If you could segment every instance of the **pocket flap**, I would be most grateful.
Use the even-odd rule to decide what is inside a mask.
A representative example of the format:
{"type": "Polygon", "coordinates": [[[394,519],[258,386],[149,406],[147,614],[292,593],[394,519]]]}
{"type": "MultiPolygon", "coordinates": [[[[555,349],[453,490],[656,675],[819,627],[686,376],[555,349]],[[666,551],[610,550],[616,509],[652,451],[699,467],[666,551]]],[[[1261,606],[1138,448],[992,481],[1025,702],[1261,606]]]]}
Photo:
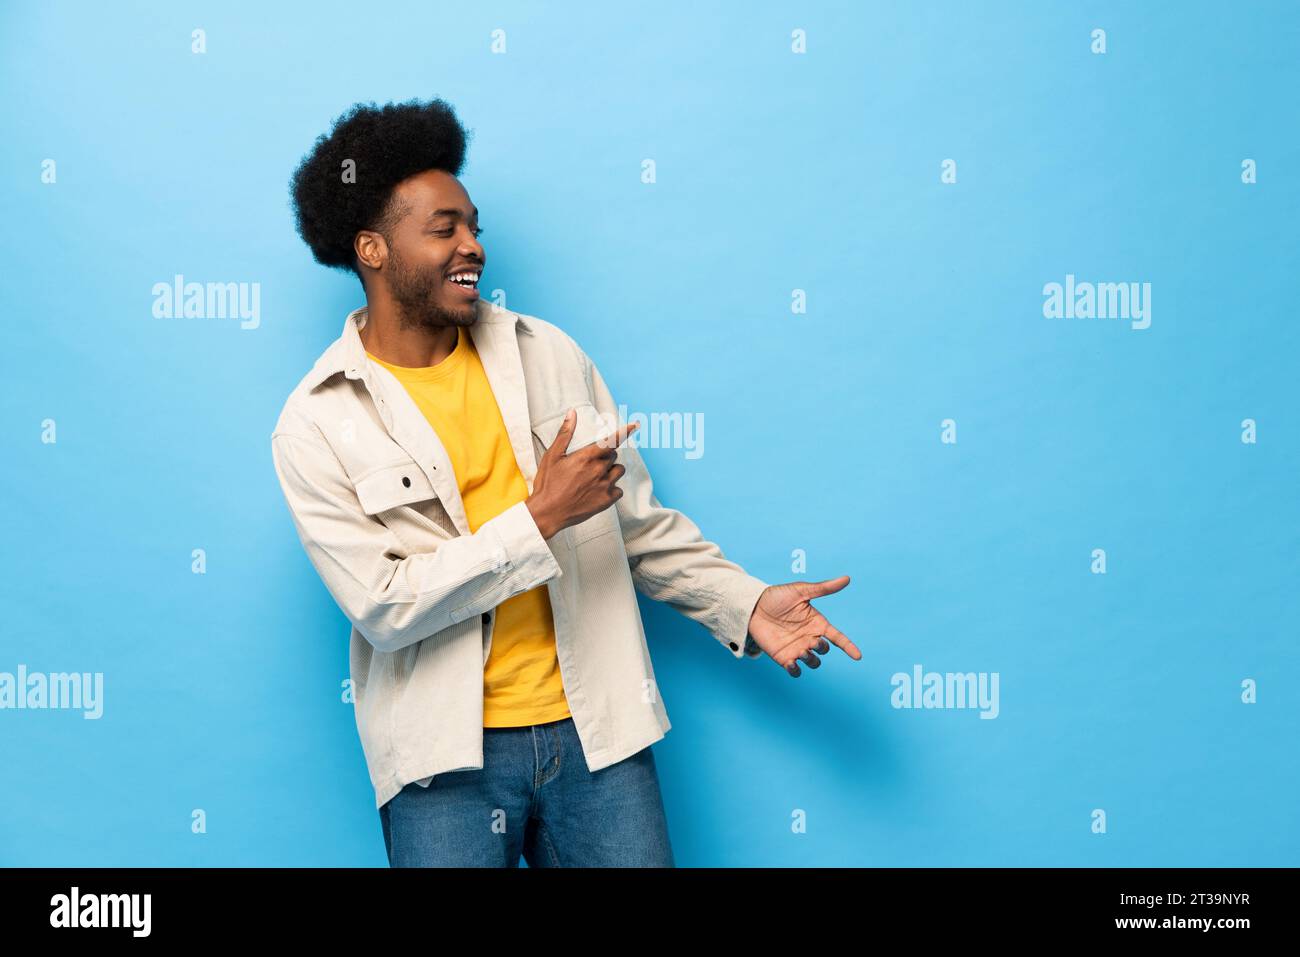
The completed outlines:
{"type": "MultiPolygon", "coordinates": [[[[589,402],[573,404],[576,411],[576,419],[573,433],[567,448],[568,453],[574,451],[611,434],[613,430],[606,425],[595,406],[589,402]]],[[[556,414],[549,416],[532,426],[532,431],[546,450],[551,447],[563,423],[567,407],[556,414]]]]}
{"type": "Polygon", "coordinates": [[[374,515],[386,510],[413,503],[437,498],[437,494],[423,471],[412,460],[392,465],[375,468],[355,483],[355,489],[363,510],[368,514],[374,515]]]}

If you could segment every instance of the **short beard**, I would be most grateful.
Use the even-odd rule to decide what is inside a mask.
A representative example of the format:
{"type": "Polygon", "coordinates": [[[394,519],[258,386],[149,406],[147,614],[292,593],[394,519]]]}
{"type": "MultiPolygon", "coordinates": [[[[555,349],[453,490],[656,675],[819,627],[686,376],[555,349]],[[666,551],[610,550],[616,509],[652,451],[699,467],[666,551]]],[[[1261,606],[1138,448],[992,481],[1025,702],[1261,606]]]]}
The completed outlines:
{"type": "Polygon", "coordinates": [[[390,245],[388,286],[390,293],[397,307],[396,311],[399,327],[403,329],[419,328],[434,331],[449,327],[472,325],[477,317],[477,303],[467,303],[468,308],[453,310],[445,309],[437,303],[446,278],[438,271],[413,269],[390,245]]]}

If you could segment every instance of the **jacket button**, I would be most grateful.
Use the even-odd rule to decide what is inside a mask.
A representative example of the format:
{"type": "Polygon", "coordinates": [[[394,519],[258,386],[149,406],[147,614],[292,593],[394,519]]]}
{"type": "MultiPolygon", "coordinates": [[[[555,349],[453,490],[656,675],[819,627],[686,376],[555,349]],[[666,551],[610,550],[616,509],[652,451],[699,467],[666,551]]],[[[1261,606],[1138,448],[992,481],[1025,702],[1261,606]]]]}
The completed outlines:
{"type": "Polygon", "coordinates": [[[409,477],[403,476],[402,481],[403,485],[408,488],[412,485],[411,484],[409,477]]]}
{"type": "Polygon", "coordinates": [[[737,650],[739,646],[733,641],[729,642],[729,646],[732,651],[737,650]]]}

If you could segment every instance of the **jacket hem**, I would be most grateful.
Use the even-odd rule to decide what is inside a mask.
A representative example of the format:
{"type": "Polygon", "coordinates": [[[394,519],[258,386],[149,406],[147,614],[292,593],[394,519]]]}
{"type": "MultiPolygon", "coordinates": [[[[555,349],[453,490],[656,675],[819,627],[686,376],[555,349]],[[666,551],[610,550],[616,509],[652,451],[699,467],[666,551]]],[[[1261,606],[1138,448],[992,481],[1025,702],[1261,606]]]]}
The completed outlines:
{"type": "MultiPolygon", "coordinates": [[[[470,754],[461,762],[436,761],[417,766],[412,770],[397,773],[385,779],[383,784],[375,786],[376,811],[398,794],[409,784],[427,777],[463,770],[481,770],[483,766],[482,753],[476,756],[470,754]]],[[[617,763],[662,740],[671,728],[671,723],[665,717],[655,732],[637,739],[633,744],[620,748],[606,748],[585,757],[588,770],[593,773],[617,763]]]]}

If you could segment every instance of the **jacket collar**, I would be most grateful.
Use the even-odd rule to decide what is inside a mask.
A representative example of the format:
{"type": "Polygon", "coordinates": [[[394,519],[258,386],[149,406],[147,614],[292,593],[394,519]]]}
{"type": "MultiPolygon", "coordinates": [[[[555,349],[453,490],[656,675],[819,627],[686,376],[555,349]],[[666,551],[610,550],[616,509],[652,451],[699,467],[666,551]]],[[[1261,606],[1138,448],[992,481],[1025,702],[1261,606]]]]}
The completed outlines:
{"type": "MultiPolygon", "coordinates": [[[[367,367],[367,358],[359,333],[368,319],[367,307],[363,306],[347,314],[341,335],[323,353],[306,377],[305,386],[309,393],[340,372],[350,379],[364,378],[367,367]]],[[[481,299],[477,303],[477,320],[470,330],[472,337],[476,326],[491,324],[500,325],[511,324],[528,335],[533,335],[533,327],[523,316],[481,299]]]]}

